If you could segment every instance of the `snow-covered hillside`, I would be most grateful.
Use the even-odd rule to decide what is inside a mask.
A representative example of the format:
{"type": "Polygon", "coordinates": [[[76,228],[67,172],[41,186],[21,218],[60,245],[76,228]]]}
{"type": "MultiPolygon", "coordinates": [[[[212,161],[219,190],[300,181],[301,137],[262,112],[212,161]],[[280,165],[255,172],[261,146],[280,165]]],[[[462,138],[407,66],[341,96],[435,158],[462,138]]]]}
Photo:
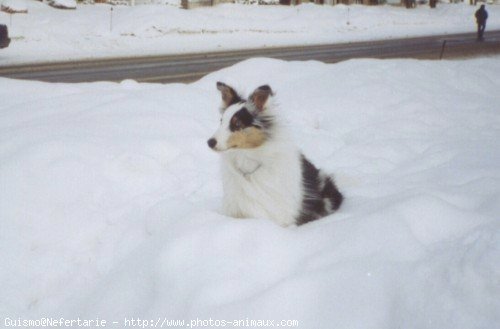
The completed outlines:
{"type": "Polygon", "coordinates": [[[300,328],[451,328],[493,328],[500,323],[500,93],[500,60],[494,58],[462,61],[356,60],[330,65],[314,62],[286,62],[268,59],[252,59],[212,74],[193,84],[139,84],[131,80],[120,83],[56,84],[0,79],[0,280],[1,284],[0,317],[14,319],[61,318],[104,319],[120,328],[125,318],[197,320],[297,320],[300,328]],[[307,225],[284,229],[263,218],[238,220],[218,214],[222,194],[217,155],[205,144],[218,125],[219,96],[214,83],[220,79],[250,92],[261,83],[269,83],[275,91],[279,109],[299,146],[318,166],[335,174],[347,201],[338,213],[307,225]]]}
{"type": "MultiPolygon", "coordinates": [[[[297,6],[256,6],[229,4],[208,8],[185,10],[169,5],[114,6],[112,13],[110,5],[78,5],[76,10],[57,10],[37,1],[27,0],[15,0],[24,2],[29,14],[10,15],[0,11],[0,23],[9,25],[12,42],[10,47],[0,52],[0,66],[16,63],[116,56],[129,56],[206,51],[290,45],[316,44],[427,35],[440,33],[474,32],[476,28],[473,15],[477,7],[466,4],[439,4],[435,10],[426,5],[410,10],[401,7],[385,6],[323,6],[310,4],[297,6]]],[[[487,30],[500,29],[500,5],[492,5],[487,8],[491,16],[487,24],[487,30]]]]}

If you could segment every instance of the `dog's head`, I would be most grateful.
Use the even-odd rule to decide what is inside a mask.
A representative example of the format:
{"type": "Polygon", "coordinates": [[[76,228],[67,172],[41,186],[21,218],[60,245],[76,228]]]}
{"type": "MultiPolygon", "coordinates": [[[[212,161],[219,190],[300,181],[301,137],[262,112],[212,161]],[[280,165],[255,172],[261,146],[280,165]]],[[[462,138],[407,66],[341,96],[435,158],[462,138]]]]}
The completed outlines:
{"type": "Polygon", "coordinates": [[[213,137],[208,140],[208,146],[216,151],[226,151],[232,149],[251,149],[259,147],[269,139],[273,123],[273,117],[270,113],[268,106],[269,100],[273,95],[271,88],[267,85],[260,86],[249,96],[248,100],[243,99],[233,88],[221,82],[217,82],[217,88],[220,92],[222,97],[222,104],[220,110],[222,115],[220,127],[215,133],[213,137]]]}

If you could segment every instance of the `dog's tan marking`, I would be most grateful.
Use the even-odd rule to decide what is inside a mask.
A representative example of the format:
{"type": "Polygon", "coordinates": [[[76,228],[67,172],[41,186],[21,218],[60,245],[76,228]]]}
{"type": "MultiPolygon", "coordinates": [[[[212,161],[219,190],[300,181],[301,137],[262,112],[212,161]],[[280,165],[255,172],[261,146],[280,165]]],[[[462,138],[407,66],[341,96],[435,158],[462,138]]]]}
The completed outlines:
{"type": "Polygon", "coordinates": [[[228,144],[229,148],[239,148],[246,149],[255,148],[260,146],[264,143],[266,139],[266,135],[261,131],[263,130],[253,127],[249,127],[242,130],[232,133],[228,140],[228,144]]]}

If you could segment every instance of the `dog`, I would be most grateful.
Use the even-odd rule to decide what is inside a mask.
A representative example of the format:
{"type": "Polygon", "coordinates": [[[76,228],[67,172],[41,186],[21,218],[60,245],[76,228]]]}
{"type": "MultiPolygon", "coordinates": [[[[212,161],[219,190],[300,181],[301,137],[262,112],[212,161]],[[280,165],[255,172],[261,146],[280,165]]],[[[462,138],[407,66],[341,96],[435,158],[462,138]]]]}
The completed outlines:
{"type": "Polygon", "coordinates": [[[220,154],[222,158],[223,200],[223,211],[226,215],[237,218],[263,218],[270,219],[284,227],[291,225],[301,225],[326,216],[336,211],[343,202],[343,197],[334,182],[333,178],[315,167],[298,149],[290,140],[279,120],[272,100],[274,95],[270,85],[259,86],[246,100],[231,87],[221,82],[217,82],[217,89],[221,92],[222,102],[220,109],[221,117],[220,126],[213,136],[207,142],[209,147],[220,154]]]}

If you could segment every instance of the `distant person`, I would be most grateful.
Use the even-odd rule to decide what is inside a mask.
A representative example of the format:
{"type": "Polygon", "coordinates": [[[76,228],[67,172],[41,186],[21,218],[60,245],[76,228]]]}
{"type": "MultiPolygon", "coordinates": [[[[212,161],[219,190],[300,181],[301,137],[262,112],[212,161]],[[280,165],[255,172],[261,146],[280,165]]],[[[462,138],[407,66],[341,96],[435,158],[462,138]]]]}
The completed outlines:
{"type": "Polygon", "coordinates": [[[475,12],[475,16],[478,30],[477,35],[477,39],[480,41],[484,40],[483,34],[485,29],[486,23],[487,17],[488,19],[488,14],[486,10],[485,11],[485,6],[484,4],[475,12]]]}

